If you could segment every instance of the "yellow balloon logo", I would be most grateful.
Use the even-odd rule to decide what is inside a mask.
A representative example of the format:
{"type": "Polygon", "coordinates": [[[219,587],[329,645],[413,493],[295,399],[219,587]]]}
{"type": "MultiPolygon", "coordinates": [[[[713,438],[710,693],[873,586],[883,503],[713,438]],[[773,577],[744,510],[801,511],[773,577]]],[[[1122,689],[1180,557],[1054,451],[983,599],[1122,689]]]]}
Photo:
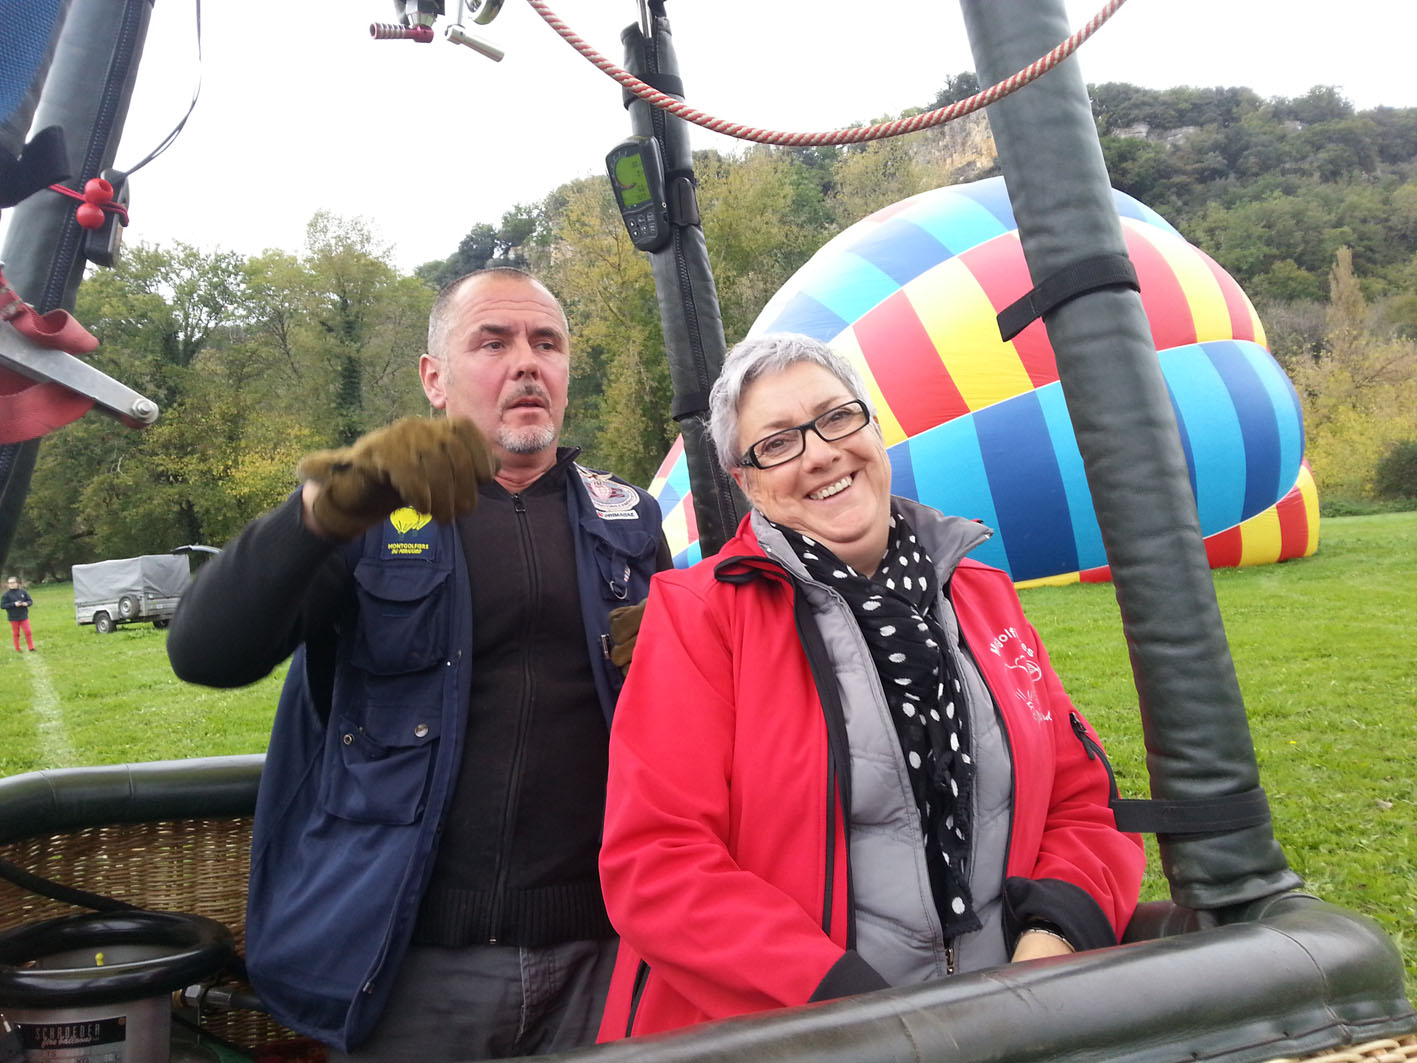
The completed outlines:
{"type": "Polygon", "coordinates": [[[421,513],[410,507],[403,507],[390,514],[390,520],[395,529],[402,535],[424,527],[431,519],[431,515],[421,513]]]}

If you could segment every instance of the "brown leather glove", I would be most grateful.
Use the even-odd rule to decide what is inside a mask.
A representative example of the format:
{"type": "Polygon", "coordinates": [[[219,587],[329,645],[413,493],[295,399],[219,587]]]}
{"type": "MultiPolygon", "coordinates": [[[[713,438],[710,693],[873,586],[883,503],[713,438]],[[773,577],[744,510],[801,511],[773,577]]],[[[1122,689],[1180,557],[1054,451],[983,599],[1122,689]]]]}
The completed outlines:
{"type": "Polygon", "coordinates": [[[611,645],[610,660],[627,676],[637,637],[648,598],[634,605],[620,607],[609,612],[611,645]]]}
{"type": "Polygon", "coordinates": [[[312,506],[316,524],[333,538],[350,539],[404,505],[444,523],[476,507],[478,484],[492,480],[498,463],[475,425],[467,419],[410,417],[369,433],[348,447],[311,453],[301,460],[296,474],[303,480],[313,480],[322,486],[312,506]]]}

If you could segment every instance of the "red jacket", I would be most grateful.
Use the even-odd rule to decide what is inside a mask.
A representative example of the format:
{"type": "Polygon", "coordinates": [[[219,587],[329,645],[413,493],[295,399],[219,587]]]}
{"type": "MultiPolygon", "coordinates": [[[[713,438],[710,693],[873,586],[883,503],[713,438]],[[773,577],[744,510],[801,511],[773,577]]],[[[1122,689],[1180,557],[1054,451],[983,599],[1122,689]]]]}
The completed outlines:
{"type": "MultiPolygon", "coordinates": [[[[777,574],[735,585],[715,577],[720,558],[763,554],[746,521],[716,560],[655,575],[630,674],[613,720],[601,879],[609,915],[622,938],[599,1040],[652,1033],[739,1014],[805,1003],[847,949],[847,860],[842,818],[829,783],[828,733],[821,701],[794,620],[792,583],[770,560],[758,565],[777,574]]],[[[1139,837],[1118,832],[1108,803],[1112,784],[1104,760],[1091,757],[1073,728],[1076,717],[1005,572],[964,559],[955,572],[949,591],[963,635],[1000,709],[1016,779],[1006,876],[1060,880],[1087,891],[1120,936],[1137,902],[1143,860],[1139,837]],[[1033,651],[1026,669],[1007,643],[1018,638],[1033,651]]]]}

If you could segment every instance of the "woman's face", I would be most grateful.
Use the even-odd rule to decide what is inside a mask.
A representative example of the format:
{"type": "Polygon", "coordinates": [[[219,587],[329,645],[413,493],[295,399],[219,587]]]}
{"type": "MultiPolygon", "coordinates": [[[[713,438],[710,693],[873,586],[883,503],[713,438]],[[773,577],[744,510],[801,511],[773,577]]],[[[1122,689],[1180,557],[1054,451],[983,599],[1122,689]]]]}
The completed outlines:
{"type": "MultiPolygon", "coordinates": [[[[830,548],[837,556],[868,576],[873,574],[884,553],[888,538],[890,507],[890,467],[878,426],[873,424],[854,434],[830,443],[808,429],[803,454],[789,462],[767,469],[735,467],[733,475],[749,501],[771,521],[793,528],[830,548]]],[[[824,367],[803,361],[776,373],[757,378],[743,391],[739,404],[738,449],[742,454],[755,442],[781,429],[811,421],[821,414],[854,398],[845,385],[824,367]]]]}

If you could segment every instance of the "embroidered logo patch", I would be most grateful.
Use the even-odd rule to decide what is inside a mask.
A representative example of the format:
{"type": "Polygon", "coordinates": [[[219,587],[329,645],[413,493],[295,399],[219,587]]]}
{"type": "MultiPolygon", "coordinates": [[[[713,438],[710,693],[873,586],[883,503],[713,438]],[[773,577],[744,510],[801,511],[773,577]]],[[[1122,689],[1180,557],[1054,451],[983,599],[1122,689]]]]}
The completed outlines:
{"type": "Polygon", "coordinates": [[[598,515],[605,520],[617,520],[636,519],[639,500],[638,494],[632,487],[615,481],[605,474],[598,473],[576,466],[598,515]]]}
{"type": "Polygon", "coordinates": [[[403,507],[390,514],[390,520],[396,530],[402,535],[414,530],[420,529],[431,521],[431,515],[420,513],[410,507],[403,507]]]}
{"type": "MultiPolygon", "coordinates": [[[[389,524],[394,534],[388,537],[383,545],[383,557],[409,557],[432,558],[434,548],[433,537],[435,529],[431,527],[431,515],[421,513],[410,507],[402,507],[389,515],[389,524]]],[[[386,535],[390,529],[386,526],[386,535]]]]}
{"type": "Polygon", "coordinates": [[[1006,668],[1024,673],[1022,677],[1017,676],[1013,694],[1027,706],[1036,722],[1041,723],[1052,721],[1051,710],[1045,713],[1039,706],[1033,694],[1034,685],[1042,680],[1042,671],[1036,660],[1036,653],[1019,635],[1015,628],[1009,627],[989,641],[990,651],[1001,658],[1006,668]]]}

